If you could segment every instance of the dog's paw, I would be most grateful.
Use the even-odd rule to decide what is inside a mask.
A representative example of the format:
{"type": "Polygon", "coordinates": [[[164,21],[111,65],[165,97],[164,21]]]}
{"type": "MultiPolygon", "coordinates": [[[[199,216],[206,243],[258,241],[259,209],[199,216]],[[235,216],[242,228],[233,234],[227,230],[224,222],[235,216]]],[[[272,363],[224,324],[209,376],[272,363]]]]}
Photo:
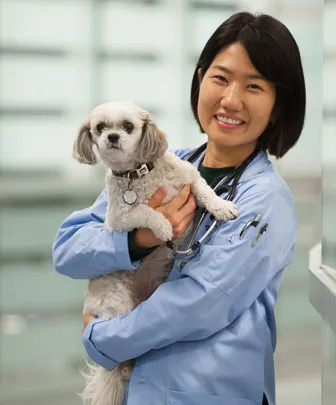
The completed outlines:
{"type": "Polygon", "coordinates": [[[227,221],[238,217],[238,208],[235,204],[230,201],[225,201],[227,200],[219,199],[221,200],[216,203],[216,205],[211,206],[208,210],[214,215],[217,220],[227,221]]]}
{"type": "Polygon", "coordinates": [[[157,238],[165,242],[166,242],[172,239],[173,235],[173,231],[171,223],[166,219],[164,221],[160,221],[160,224],[152,229],[153,232],[156,237],[157,238]]]}

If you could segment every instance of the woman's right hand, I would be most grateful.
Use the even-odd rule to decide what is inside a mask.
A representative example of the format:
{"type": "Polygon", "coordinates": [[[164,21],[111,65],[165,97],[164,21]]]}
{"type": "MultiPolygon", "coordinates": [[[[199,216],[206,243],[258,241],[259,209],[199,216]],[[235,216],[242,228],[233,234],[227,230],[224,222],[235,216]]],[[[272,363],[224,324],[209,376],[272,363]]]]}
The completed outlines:
{"type": "MultiPolygon", "coordinates": [[[[162,205],[161,204],[167,194],[167,190],[163,187],[159,188],[151,198],[148,203],[149,206],[157,211],[161,212],[171,223],[173,230],[173,239],[177,239],[187,230],[193,219],[195,213],[196,205],[195,197],[193,195],[190,190],[190,185],[185,185],[177,195],[170,201],[162,205]]],[[[135,234],[135,243],[138,248],[148,248],[164,244],[162,240],[156,238],[153,232],[148,228],[139,228],[135,234]]]]}

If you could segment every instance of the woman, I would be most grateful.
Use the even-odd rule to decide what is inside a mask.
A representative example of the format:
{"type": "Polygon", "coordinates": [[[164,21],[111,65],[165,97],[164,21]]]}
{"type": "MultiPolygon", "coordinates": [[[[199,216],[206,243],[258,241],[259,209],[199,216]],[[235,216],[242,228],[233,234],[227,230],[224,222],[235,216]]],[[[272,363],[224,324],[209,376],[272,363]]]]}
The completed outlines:
{"type": "MultiPolygon", "coordinates": [[[[280,159],[297,142],[303,127],[305,112],[305,86],[299,50],[294,39],[283,24],[268,15],[254,16],[248,13],[237,13],[223,23],[210,38],[201,54],[192,80],[191,97],[192,110],[201,130],[208,135],[207,148],[193,162],[212,187],[254,152],[255,156],[238,182],[234,200],[239,208],[239,216],[236,220],[221,224],[193,255],[177,257],[168,281],[159,287],[152,296],[127,315],[108,321],[92,318],[90,314],[84,314],[83,341],[89,355],[95,362],[107,369],[113,369],[118,363],[133,358],[137,359],[125,404],[217,405],[275,405],[275,387],[273,355],[276,342],[274,307],[283,271],[291,261],[295,244],[297,224],[293,200],[290,191],[267,157],[267,152],[280,159]]],[[[92,207],[73,214],[61,225],[54,247],[54,263],[59,272],[74,278],[90,278],[122,269],[135,269],[141,259],[160,243],[148,229],[139,229],[131,233],[109,232],[102,226],[107,202],[104,191],[92,207]]],[[[195,202],[187,186],[170,202],[160,207],[165,191],[160,189],[148,204],[164,213],[174,226],[174,237],[180,236],[192,221],[195,209],[195,202]]],[[[213,221],[207,215],[195,239],[203,235],[213,221]]],[[[175,152],[184,160],[191,152],[184,150],[175,152]]]]}

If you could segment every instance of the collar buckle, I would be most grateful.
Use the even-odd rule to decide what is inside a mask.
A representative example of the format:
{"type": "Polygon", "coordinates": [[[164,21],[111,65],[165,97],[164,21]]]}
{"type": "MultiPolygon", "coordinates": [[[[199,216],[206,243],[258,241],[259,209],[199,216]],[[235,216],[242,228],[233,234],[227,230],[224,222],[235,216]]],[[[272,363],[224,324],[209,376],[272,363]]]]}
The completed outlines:
{"type": "Polygon", "coordinates": [[[149,170],[148,167],[146,163],[143,164],[139,167],[141,168],[135,169],[135,170],[139,178],[140,178],[147,174],[148,172],[149,174],[149,170]]]}

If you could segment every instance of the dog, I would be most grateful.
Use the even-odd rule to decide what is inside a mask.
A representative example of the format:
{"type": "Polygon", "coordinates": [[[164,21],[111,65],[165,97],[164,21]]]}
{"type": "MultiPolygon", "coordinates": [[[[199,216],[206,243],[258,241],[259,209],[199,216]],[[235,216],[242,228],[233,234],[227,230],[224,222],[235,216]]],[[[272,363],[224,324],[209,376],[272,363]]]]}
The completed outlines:
{"type": "MultiPolygon", "coordinates": [[[[185,184],[189,184],[198,206],[205,207],[218,220],[226,221],[236,218],[238,214],[237,206],[217,196],[191,163],[182,160],[172,153],[168,152],[168,145],[166,137],[153,121],[148,112],[130,102],[109,102],[96,106],[82,124],[73,145],[73,157],[81,163],[95,165],[100,159],[106,167],[106,184],[108,199],[108,205],[104,225],[110,231],[129,231],[139,228],[150,228],[156,237],[164,242],[172,241],[173,233],[171,223],[163,214],[148,206],[149,199],[161,186],[165,186],[168,191],[163,203],[170,201],[185,184]]],[[[107,320],[128,313],[145,300],[166,280],[173,265],[175,252],[164,243],[146,257],[135,271],[118,270],[110,274],[89,280],[88,290],[83,311],[107,320]]],[[[88,364],[89,370],[86,386],[82,394],[84,401],[90,400],[91,405],[121,405],[125,387],[131,376],[135,361],[131,360],[119,364],[114,370],[108,371],[99,366],[88,364]]],[[[183,238],[173,242],[178,244],[182,242],[183,238]]]]}

